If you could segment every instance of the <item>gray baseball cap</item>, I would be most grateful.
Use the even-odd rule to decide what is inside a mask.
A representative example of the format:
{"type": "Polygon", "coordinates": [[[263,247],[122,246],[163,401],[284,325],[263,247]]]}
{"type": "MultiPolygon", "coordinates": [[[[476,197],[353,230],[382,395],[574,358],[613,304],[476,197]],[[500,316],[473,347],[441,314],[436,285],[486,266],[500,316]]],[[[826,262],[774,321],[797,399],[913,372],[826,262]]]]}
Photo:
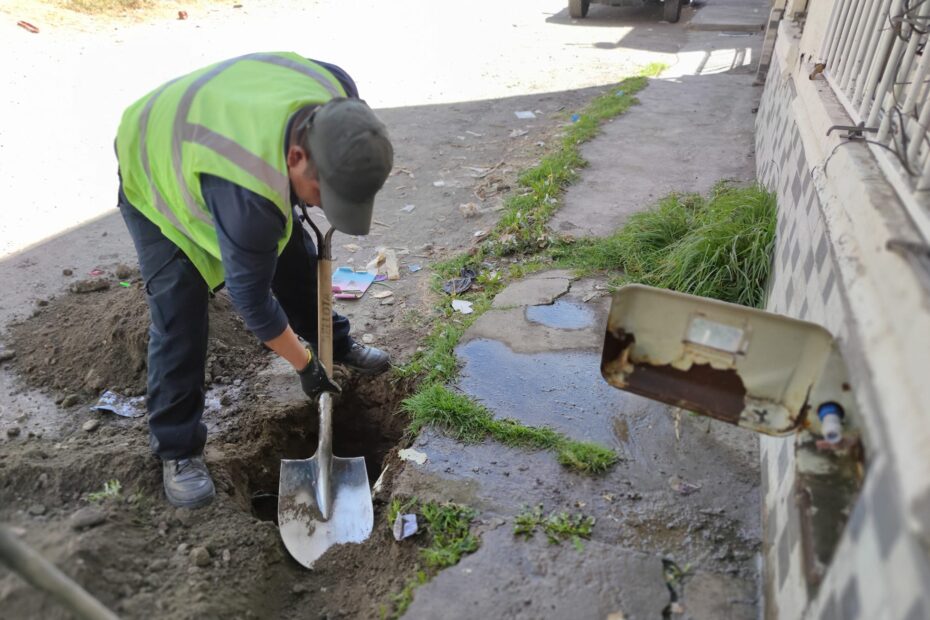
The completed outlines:
{"type": "Polygon", "coordinates": [[[381,189],[393,167],[393,148],[384,125],[364,101],[357,99],[338,98],[329,101],[315,112],[309,134],[311,156],[317,168],[320,184],[322,208],[331,225],[340,232],[353,235],[366,235],[370,229],[375,194],[381,189]]]}

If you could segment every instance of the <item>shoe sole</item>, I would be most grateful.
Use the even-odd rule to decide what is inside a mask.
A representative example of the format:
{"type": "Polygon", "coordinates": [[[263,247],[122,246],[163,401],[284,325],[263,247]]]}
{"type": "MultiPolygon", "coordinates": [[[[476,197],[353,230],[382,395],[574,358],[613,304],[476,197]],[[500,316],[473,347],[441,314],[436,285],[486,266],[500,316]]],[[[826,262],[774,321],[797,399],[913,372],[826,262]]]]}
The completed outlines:
{"type": "Polygon", "coordinates": [[[165,489],[166,497],[170,505],[180,508],[195,509],[204,507],[212,502],[216,495],[214,487],[209,495],[197,499],[184,501],[172,498],[165,489]]]}

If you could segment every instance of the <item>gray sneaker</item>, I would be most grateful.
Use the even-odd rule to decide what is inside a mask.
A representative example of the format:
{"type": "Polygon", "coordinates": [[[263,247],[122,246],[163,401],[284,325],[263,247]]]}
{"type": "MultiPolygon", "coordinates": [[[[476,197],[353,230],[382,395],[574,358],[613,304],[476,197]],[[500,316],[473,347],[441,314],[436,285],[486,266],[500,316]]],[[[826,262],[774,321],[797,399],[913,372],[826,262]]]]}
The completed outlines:
{"type": "Polygon", "coordinates": [[[181,459],[163,460],[163,479],[165,492],[168,500],[173,506],[193,509],[207,505],[211,502],[215,494],[214,485],[202,456],[181,459]]]}
{"type": "Polygon", "coordinates": [[[353,342],[348,352],[344,355],[334,361],[356,371],[363,375],[372,376],[380,374],[389,369],[390,365],[390,358],[387,353],[379,349],[356,342],[353,342]]]}

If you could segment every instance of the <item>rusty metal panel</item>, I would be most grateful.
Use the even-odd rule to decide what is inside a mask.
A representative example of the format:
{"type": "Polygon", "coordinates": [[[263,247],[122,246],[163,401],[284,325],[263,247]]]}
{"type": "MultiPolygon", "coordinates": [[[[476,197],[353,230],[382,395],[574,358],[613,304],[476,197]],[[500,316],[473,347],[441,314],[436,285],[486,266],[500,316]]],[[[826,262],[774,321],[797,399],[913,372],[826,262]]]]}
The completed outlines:
{"type": "Polygon", "coordinates": [[[789,434],[806,425],[811,391],[820,377],[833,347],[832,336],[820,326],[763,311],[700,297],[638,285],[628,285],[615,292],[610,312],[601,363],[602,375],[611,385],[653,399],[716,418],[720,420],[771,435],[789,434]]]}

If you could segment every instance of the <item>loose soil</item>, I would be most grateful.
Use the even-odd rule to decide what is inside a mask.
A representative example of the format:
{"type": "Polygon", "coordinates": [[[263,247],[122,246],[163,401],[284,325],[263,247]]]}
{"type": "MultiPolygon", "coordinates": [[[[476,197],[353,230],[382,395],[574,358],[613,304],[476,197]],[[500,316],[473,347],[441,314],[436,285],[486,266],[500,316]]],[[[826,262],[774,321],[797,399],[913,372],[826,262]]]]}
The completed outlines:
{"type": "MultiPolygon", "coordinates": [[[[364,544],[336,547],[309,573],[289,558],[274,523],[279,464],[281,458],[308,458],[316,450],[316,410],[305,398],[282,396],[282,384],[296,383],[287,370],[261,370],[268,359],[221,296],[211,302],[211,353],[215,378],[227,377],[210,393],[228,405],[206,411],[205,420],[212,431],[205,454],[219,491],[213,505],[195,512],[170,507],[162,498],[160,463],[150,455],[145,420],[100,416],[95,432],[77,431],[55,443],[38,437],[7,441],[0,456],[0,521],[13,524],[33,546],[120,615],[137,618],[373,617],[401,589],[417,559],[413,546],[393,544],[383,514],[396,464],[388,470],[376,500],[376,530],[364,544]],[[84,528],[74,521],[75,512],[92,506],[106,516],[100,525],[84,528]],[[111,479],[119,480],[121,489],[117,496],[95,501],[89,497],[111,479]]],[[[87,294],[66,294],[11,330],[20,345],[32,333],[34,352],[16,357],[26,382],[45,389],[89,395],[95,388],[80,378],[56,380],[57,374],[80,375],[88,368],[108,386],[136,389],[144,379],[147,316],[142,290],[137,286],[87,294]],[[51,367],[66,372],[49,372],[49,355],[57,360],[51,367]]],[[[389,374],[364,382],[340,368],[344,395],[336,399],[335,454],[366,457],[371,481],[377,480],[403,434],[406,420],[394,414],[403,391],[389,374]]],[[[0,618],[50,618],[70,618],[57,604],[0,570],[0,618]]],[[[74,409],[75,415],[87,415],[84,407],[74,409]]]]}
{"type": "MultiPolygon", "coordinates": [[[[11,347],[16,351],[15,366],[28,385],[66,395],[94,396],[107,388],[128,396],[145,394],[146,380],[149,314],[142,282],[137,280],[128,287],[112,286],[105,290],[62,296],[39,308],[31,318],[11,326],[11,347]]],[[[210,327],[206,383],[227,384],[265,365],[267,359],[260,344],[234,311],[228,298],[223,294],[212,297],[209,303],[210,327]]],[[[101,276],[100,281],[109,282],[101,276]]]]}

